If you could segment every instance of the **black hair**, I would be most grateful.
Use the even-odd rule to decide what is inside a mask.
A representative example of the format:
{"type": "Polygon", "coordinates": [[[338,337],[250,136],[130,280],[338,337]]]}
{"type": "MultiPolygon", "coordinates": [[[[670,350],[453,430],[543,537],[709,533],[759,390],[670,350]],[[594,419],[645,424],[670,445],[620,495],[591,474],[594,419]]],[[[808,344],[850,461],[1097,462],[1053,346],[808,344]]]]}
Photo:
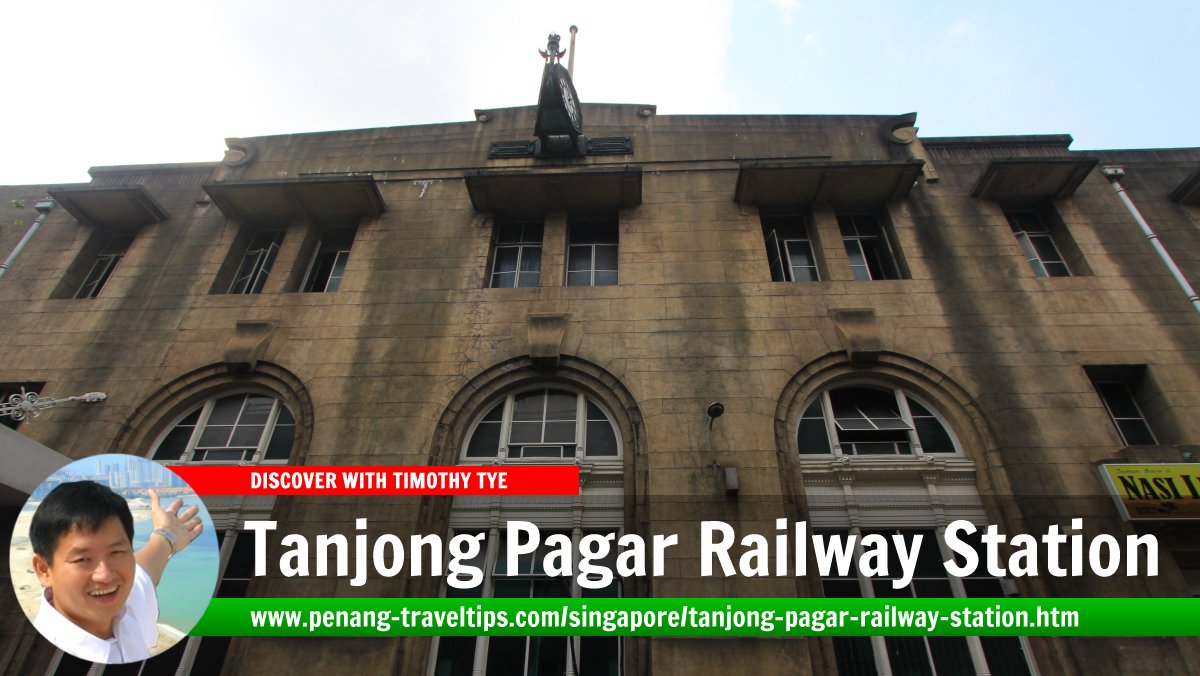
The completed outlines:
{"type": "Polygon", "coordinates": [[[30,540],[34,552],[50,564],[59,539],[75,528],[90,533],[95,533],[111,517],[117,516],[132,545],[134,531],[132,513],[125,499],[106,486],[89,480],[60,484],[52,490],[40,504],[32,517],[30,528],[30,540]]]}

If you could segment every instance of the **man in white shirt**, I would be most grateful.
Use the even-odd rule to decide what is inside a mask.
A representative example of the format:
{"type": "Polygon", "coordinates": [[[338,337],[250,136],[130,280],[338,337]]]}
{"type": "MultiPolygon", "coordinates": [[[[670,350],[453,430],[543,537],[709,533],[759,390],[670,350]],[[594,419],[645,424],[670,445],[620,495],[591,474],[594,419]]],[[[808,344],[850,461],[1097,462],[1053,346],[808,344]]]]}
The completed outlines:
{"type": "Polygon", "coordinates": [[[64,483],[52,490],[35,511],[30,529],[34,569],[44,589],[40,607],[34,622],[35,627],[56,646],[84,660],[113,664],[147,659],[157,640],[158,603],[155,588],[170,557],[191,543],[202,529],[196,506],[179,513],[183,501],[177,500],[164,510],[155,491],[150,491],[154,530],[145,547],[133,552],[133,518],[126,500],[105,486],[91,481],[64,483]]]}

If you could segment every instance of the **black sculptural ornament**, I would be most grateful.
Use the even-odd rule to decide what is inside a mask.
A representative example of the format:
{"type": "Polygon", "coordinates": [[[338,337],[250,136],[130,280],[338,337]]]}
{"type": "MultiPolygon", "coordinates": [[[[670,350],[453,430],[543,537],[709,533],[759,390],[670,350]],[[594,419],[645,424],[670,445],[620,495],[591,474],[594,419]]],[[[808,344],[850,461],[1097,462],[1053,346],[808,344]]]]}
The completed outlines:
{"type": "Polygon", "coordinates": [[[543,71],[534,133],[537,139],[536,156],[578,157],[585,155],[587,150],[587,141],[582,132],[582,119],[578,97],[568,71],[560,62],[563,53],[559,48],[559,35],[551,33],[548,39],[547,49],[538,51],[546,61],[543,71]]]}

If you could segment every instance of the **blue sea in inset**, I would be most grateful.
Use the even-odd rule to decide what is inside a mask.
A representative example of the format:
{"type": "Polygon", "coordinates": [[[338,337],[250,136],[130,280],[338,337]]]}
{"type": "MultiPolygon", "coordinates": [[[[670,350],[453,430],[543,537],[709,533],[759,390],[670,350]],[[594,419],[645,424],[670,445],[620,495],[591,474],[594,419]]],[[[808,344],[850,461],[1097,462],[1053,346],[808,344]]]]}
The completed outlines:
{"type": "MultiPolygon", "coordinates": [[[[205,528],[200,537],[183,551],[170,560],[156,589],[160,612],[159,623],[167,624],[185,633],[192,628],[203,614],[215,591],[219,559],[219,552],[211,520],[205,517],[205,528]]],[[[146,544],[153,527],[149,519],[135,520],[134,549],[139,549],[146,544]]]]}

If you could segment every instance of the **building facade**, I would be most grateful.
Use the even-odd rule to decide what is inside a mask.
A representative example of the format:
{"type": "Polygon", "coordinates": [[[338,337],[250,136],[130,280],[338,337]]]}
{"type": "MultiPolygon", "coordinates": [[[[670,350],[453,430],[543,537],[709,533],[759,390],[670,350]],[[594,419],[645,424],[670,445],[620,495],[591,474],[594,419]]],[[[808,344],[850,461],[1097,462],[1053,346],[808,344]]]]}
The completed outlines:
{"type": "MultiPolygon", "coordinates": [[[[938,535],[955,518],[1031,534],[1083,517],[1089,532],[1157,534],[1162,547],[1158,577],[920,578],[902,596],[1189,596],[1200,593],[1200,540],[1190,524],[1124,521],[1099,477],[1098,462],[1187,462],[1200,440],[1200,317],[1104,174],[1122,166],[1120,182],[1187,279],[1200,281],[1200,149],[1075,152],[1068,136],[917,138],[914,116],[659,116],[652,105],[588,104],[576,109],[589,136],[562,153],[533,139],[539,107],[479,110],[473,122],[231,139],[223,162],[93,168],[87,185],[0,187],[0,252],[12,252],[47,195],[57,204],[0,281],[0,385],[61,396],[103,390],[104,403],[58,407],[20,425],[21,435],[72,458],[103,452],[137,453],[164,462],[323,465],[428,465],[575,462],[584,482],[579,499],[500,499],[287,497],[207,500],[223,538],[221,595],[421,597],[447,594],[440,579],[402,575],[352,587],[345,578],[251,576],[246,518],[272,518],[292,534],[351,533],[355,518],[368,518],[373,533],[489,532],[488,579],[475,595],[782,597],[889,595],[883,580],[701,576],[694,538],[700,519],[722,520],[745,532],[775,533],[777,518],[835,532],[938,535]],[[546,581],[532,569],[514,580],[494,580],[499,527],[518,515],[557,533],[680,533],[681,542],[662,577],[631,578],[596,593],[546,581]]],[[[202,673],[601,674],[766,673],[1191,673],[1200,662],[1200,644],[1193,638],[863,639],[328,639],[193,637],[144,666],[108,667],[103,674],[202,673]]],[[[55,652],[25,621],[9,595],[0,636],[0,659],[9,673],[85,674],[90,667],[55,652]]],[[[23,484],[12,475],[4,481],[11,523],[23,484]]]]}

